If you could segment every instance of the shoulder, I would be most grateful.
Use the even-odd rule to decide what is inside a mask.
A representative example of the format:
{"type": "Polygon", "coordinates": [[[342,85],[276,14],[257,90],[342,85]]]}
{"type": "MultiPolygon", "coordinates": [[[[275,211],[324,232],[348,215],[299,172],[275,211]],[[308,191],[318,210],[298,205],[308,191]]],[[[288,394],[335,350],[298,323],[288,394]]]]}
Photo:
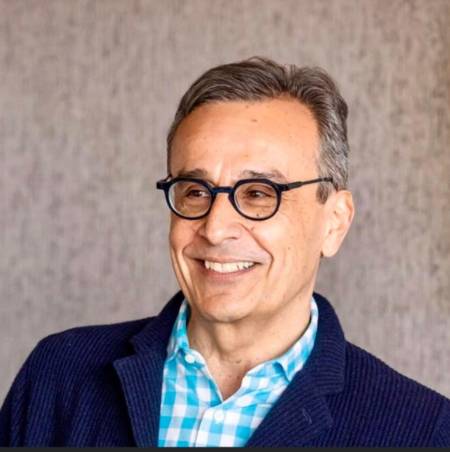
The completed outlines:
{"type": "Polygon", "coordinates": [[[27,363],[29,372],[39,371],[40,374],[46,371],[56,371],[60,374],[67,373],[79,373],[91,368],[101,366],[127,355],[132,351],[130,339],[144,328],[154,317],[147,318],[112,324],[85,326],[73,328],[50,335],[40,340],[28,358],[27,363]]]}
{"type": "Polygon", "coordinates": [[[396,371],[381,360],[356,345],[346,342],[345,385],[345,394],[354,398],[355,411],[359,417],[364,411],[365,417],[360,418],[360,422],[369,421],[378,425],[380,430],[384,432],[386,438],[391,437],[402,438],[405,443],[431,445],[441,442],[449,446],[450,440],[450,400],[433,390],[396,371]]]}
{"type": "Polygon", "coordinates": [[[405,396],[405,404],[410,400],[419,401],[417,400],[443,401],[449,401],[444,397],[433,390],[400,373],[378,358],[369,352],[347,341],[346,346],[346,381],[350,384],[365,390],[370,394],[374,392],[379,395],[380,392],[395,393],[397,401],[400,396],[405,396]]]}
{"type": "Polygon", "coordinates": [[[63,394],[70,392],[75,383],[80,383],[85,388],[89,387],[82,382],[96,383],[90,386],[98,388],[104,386],[106,382],[115,382],[114,363],[119,360],[149,349],[155,346],[160,350],[164,349],[167,339],[169,335],[183,295],[180,291],[166,304],[157,316],[150,317],[118,323],[77,327],[47,336],[41,340],[33,350],[22,367],[20,373],[20,379],[35,388],[41,388],[43,384],[45,389],[52,390],[56,393],[63,394]]]}
{"type": "Polygon", "coordinates": [[[36,345],[19,371],[0,411],[0,445],[50,444],[65,441],[66,435],[70,435],[71,419],[82,419],[95,425],[99,407],[106,410],[114,410],[113,401],[119,398],[120,384],[115,374],[113,364],[115,360],[128,356],[133,352],[131,338],[143,330],[155,318],[148,318],[115,324],[78,327],[47,336],[36,345]]]}

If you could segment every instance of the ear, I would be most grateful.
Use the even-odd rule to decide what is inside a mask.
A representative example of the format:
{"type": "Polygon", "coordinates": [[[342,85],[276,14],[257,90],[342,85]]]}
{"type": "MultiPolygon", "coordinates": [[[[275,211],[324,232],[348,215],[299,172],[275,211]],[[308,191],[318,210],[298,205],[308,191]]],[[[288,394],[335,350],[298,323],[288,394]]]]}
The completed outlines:
{"type": "Polygon", "coordinates": [[[327,257],[331,257],[337,253],[349,229],[353,219],[355,210],[351,192],[346,190],[341,190],[330,194],[325,205],[327,217],[325,235],[321,251],[322,256],[327,257]]]}

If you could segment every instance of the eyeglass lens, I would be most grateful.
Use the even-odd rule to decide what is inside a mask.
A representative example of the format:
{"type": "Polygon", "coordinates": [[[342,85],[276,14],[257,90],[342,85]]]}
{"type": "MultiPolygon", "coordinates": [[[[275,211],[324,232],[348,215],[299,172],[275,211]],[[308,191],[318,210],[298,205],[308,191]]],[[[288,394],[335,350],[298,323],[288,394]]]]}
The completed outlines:
{"type": "MultiPolygon", "coordinates": [[[[239,185],[235,192],[234,197],[235,203],[239,211],[246,216],[257,219],[268,217],[274,213],[277,207],[278,202],[277,193],[274,187],[263,182],[250,182],[239,185]]],[[[212,201],[212,196],[209,190],[203,185],[193,181],[178,181],[172,185],[169,194],[169,198],[172,208],[178,213],[184,216],[193,218],[201,216],[207,212],[212,201]]]]}

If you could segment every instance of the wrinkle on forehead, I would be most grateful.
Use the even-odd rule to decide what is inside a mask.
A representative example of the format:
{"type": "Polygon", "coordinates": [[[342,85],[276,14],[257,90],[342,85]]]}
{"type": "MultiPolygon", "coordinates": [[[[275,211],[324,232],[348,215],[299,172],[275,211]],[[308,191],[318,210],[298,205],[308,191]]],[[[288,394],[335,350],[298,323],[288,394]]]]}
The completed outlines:
{"type": "MultiPolygon", "coordinates": [[[[280,171],[276,169],[271,169],[267,171],[262,171],[246,169],[239,173],[237,177],[238,179],[253,178],[260,178],[269,179],[278,182],[283,183],[287,183],[289,182],[286,176],[280,171]]],[[[173,177],[184,177],[199,178],[209,180],[210,176],[209,172],[205,169],[201,168],[195,168],[191,170],[182,169],[173,177]]]]}
{"type": "Polygon", "coordinates": [[[173,177],[184,171],[190,172],[195,169],[204,169],[210,177],[217,178],[221,175],[226,178],[260,177],[260,174],[274,172],[269,178],[280,181],[315,177],[317,173],[317,159],[319,151],[319,141],[318,127],[313,115],[308,108],[295,100],[276,99],[251,103],[235,102],[227,102],[207,104],[196,109],[182,121],[174,137],[171,167],[174,171],[173,177]]]}

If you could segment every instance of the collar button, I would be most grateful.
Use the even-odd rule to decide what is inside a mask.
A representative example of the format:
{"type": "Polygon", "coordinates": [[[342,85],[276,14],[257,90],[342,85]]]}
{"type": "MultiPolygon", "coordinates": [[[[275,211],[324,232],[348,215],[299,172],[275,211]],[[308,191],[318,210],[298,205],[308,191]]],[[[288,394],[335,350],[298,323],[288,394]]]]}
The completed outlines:
{"type": "Polygon", "coordinates": [[[192,364],[196,362],[196,358],[192,355],[188,353],[189,354],[186,354],[184,358],[187,363],[192,364]]]}

